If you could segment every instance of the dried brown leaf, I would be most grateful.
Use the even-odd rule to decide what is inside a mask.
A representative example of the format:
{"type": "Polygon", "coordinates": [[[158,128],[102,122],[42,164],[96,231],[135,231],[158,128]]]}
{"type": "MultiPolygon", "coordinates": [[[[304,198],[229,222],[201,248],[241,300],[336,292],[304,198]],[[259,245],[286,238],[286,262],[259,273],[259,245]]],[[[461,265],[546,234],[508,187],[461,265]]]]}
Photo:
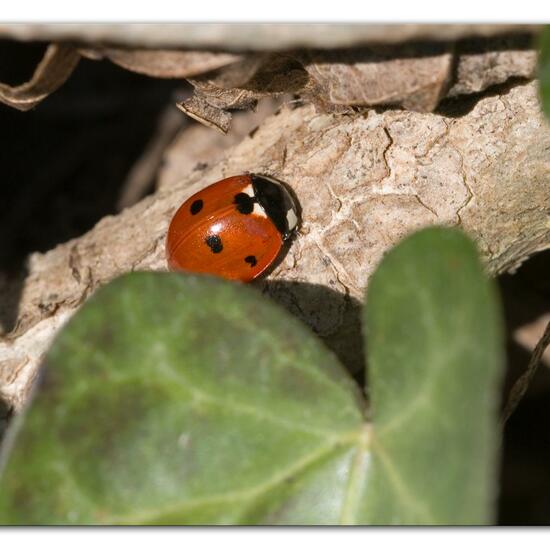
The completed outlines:
{"type": "Polygon", "coordinates": [[[116,64],[128,70],[149,76],[161,78],[185,78],[190,77],[211,71],[240,60],[242,56],[230,53],[220,53],[205,51],[150,50],[138,49],[121,49],[110,48],[102,49],[82,50],[82,54],[93,59],[107,58],[116,64]]]}
{"type": "Polygon", "coordinates": [[[188,114],[206,125],[227,133],[231,118],[227,110],[242,109],[254,109],[259,99],[270,96],[276,97],[286,93],[294,93],[300,91],[308,82],[307,74],[296,60],[286,55],[272,54],[258,54],[249,56],[239,62],[189,81],[195,88],[194,97],[178,106],[188,114]]]}
{"type": "Polygon", "coordinates": [[[409,46],[394,48],[382,47],[335,51],[319,51],[311,53],[305,63],[305,68],[316,84],[315,89],[323,102],[337,105],[366,107],[377,105],[397,105],[413,110],[424,112],[433,110],[445,92],[451,74],[452,56],[445,46],[409,46]]]}
{"type": "Polygon", "coordinates": [[[202,83],[208,84],[214,88],[222,88],[227,89],[243,87],[247,82],[251,80],[259,69],[268,61],[271,55],[262,53],[256,53],[243,56],[236,62],[229,66],[224,67],[206,74],[195,80],[189,80],[194,84],[198,85],[202,83]]]}
{"type": "Polygon", "coordinates": [[[231,114],[223,109],[213,106],[201,95],[195,94],[190,98],[182,102],[177,104],[177,107],[186,114],[204,125],[217,130],[225,134],[228,132],[230,126],[231,114]]]}
{"type": "Polygon", "coordinates": [[[251,108],[260,97],[285,93],[297,94],[313,103],[323,112],[350,112],[355,109],[376,106],[393,105],[420,112],[429,112],[436,108],[443,97],[480,92],[495,84],[501,84],[511,78],[532,78],[536,69],[536,52],[531,49],[531,36],[523,35],[504,38],[466,41],[459,43],[421,43],[334,50],[297,51],[286,53],[262,53],[250,54],[238,62],[189,80],[197,92],[209,106],[224,110],[251,108]]]}
{"type": "Polygon", "coordinates": [[[206,80],[202,81],[194,79],[189,79],[195,88],[195,96],[200,96],[213,107],[220,109],[250,109],[255,107],[257,100],[271,94],[253,90],[249,90],[241,88],[227,88],[218,87],[206,80]]]}
{"type": "Polygon", "coordinates": [[[47,49],[42,59],[36,68],[32,78],[26,83],[16,86],[0,83],[0,101],[21,111],[26,111],[34,107],[63,84],[71,74],[80,60],[80,55],[74,47],[60,44],[51,44],[47,49]]]}
{"type": "MultiPolygon", "coordinates": [[[[277,55],[258,54],[249,56],[239,62],[200,77],[188,80],[195,87],[195,94],[203,98],[210,105],[219,109],[249,109],[255,107],[258,100],[264,97],[292,91],[296,83],[295,74],[290,69],[292,65],[298,72],[304,73],[301,67],[288,57],[277,55]]],[[[302,79],[302,86],[304,81],[305,73],[302,79]]]]}

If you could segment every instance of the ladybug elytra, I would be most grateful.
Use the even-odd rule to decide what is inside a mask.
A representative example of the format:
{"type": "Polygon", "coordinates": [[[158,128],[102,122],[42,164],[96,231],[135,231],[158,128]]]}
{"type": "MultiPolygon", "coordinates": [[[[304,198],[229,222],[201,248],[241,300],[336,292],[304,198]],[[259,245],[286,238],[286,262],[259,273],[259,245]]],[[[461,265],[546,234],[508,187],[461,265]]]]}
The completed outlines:
{"type": "Polygon", "coordinates": [[[213,274],[228,279],[249,282],[260,276],[276,261],[284,245],[298,226],[298,210],[296,202],[284,184],[270,177],[252,174],[228,177],[207,187],[192,196],[181,205],[170,223],[166,243],[166,250],[169,267],[174,270],[213,274]]]}

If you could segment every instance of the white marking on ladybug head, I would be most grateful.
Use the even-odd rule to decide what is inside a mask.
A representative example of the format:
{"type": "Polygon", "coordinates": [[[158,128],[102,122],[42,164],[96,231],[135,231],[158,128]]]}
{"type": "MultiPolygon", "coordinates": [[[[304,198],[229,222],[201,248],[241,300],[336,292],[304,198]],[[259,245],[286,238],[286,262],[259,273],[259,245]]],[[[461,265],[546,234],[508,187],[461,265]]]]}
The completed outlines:
{"type": "Polygon", "coordinates": [[[254,207],[252,213],[253,214],[262,217],[266,218],[268,217],[265,211],[261,205],[257,202],[254,203],[254,207]]]}
{"type": "Polygon", "coordinates": [[[247,185],[241,192],[246,194],[251,197],[254,197],[254,190],[252,185],[250,184],[251,185],[247,185]]]}
{"type": "Polygon", "coordinates": [[[297,214],[293,208],[290,208],[287,212],[286,216],[287,220],[288,226],[289,231],[292,231],[297,226],[298,220],[297,214]]]}

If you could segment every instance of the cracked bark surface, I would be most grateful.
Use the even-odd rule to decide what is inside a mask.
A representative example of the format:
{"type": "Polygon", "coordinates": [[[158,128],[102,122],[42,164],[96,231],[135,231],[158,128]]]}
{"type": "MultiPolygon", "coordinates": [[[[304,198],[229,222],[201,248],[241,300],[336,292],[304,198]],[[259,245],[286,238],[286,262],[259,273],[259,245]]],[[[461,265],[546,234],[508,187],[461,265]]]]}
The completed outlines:
{"type": "Polygon", "coordinates": [[[283,261],[258,287],[300,317],[355,369],[361,360],[356,338],[350,344],[350,334],[358,331],[356,307],[368,284],[369,277],[386,250],[412,231],[429,224],[458,225],[475,238],[491,275],[514,269],[529,256],[550,246],[550,191],[549,170],[550,128],[541,115],[535,82],[509,87],[479,100],[468,113],[459,116],[391,110],[341,115],[317,112],[312,105],[286,106],[263,122],[257,130],[208,165],[191,166],[179,181],[162,185],[156,193],[116,216],[104,217],[91,231],[44,254],[31,254],[14,328],[0,339],[0,396],[17,410],[23,404],[43,356],[55,334],[94,290],[121,274],[134,270],[165,270],[164,240],[169,220],[182,201],[201,188],[221,178],[248,171],[272,175],[290,184],[302,206],[303,225],[283,261]]]}

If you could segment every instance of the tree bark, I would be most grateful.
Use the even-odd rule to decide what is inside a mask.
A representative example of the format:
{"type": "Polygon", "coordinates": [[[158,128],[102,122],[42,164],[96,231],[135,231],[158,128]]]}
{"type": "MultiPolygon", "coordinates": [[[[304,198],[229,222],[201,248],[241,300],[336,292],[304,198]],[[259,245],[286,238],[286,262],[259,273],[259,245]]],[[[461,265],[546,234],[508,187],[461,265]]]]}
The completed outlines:
{"type": "Polygon", "coordinates": [[[356,114],[321,114],[311,105],[288,105],[264,121],[257,130],[226,151],[220,159],[206,166],[191,166],[179,182],[161,186],[156,193],[118,215],[104,218],[91,231],[44,254],[31,254],[17,310],[15,328],[0,339],[0,396],[16,410],[24,403],[44,355],[58,331],[96,289],[121,274],[137,270],[166,270],[164,241],[169,220],[182,201],[201,188],[224,177],[249,171],[271,175],[291,185],[302,207],[302,226],[284,259],[258,288],[291,309],[355,369],[354,358],[360,356],[360,338],[350,344],[350,332],[359,331],[356,306],[363,298],[370,276],[386,250],[412,231],[426,225],[437,224],[461,227],[475,239],[489,273],[494,275],[517,268],[529,256],[550,246],[549,169],[550,131],[540,112],[536,82],[507,87],[476,102],[469,112],[439,114],[409,112],[397,109],[356,114]]]}

